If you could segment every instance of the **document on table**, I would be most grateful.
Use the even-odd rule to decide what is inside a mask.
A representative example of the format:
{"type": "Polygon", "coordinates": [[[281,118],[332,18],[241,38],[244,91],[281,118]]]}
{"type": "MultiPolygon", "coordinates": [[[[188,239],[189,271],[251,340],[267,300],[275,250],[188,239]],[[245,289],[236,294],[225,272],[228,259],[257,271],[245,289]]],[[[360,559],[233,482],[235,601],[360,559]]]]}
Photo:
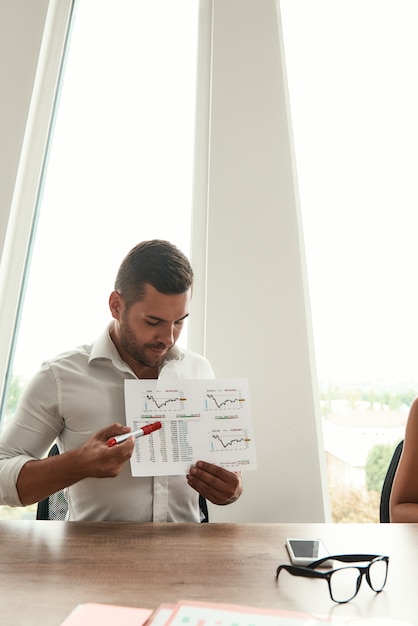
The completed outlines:
{"type": "Polygon", "coordinates": [[[208,461],[232,471],[256,470],[256,453],[250,408],[248,379],[172,380],[167,379],[151,380],[125,380],[125,398],[126,422],[133,430],[156,421],[163,423],[161,429],[135,440],[135,449],[131,458],[131,470],[133,476],[175,475],[188,473],[190,466],[199,460],[208,461]]]}
{"type": "Polygon", "coordinates": [[[205,601],[192,601],[182,600],[167,612],[167,620],[164,625],[160,619],[154,623],[153,615],[146,626],[199,626],[327,626],[383,626],[412,626],[412,623],[389,618],[363,618],[354,615],[349,617],[328,615],[316,615],[305,612],[236,605],[209,603],[205,601]]]}
{"type": "Polygon", "coordinates": [[[334,622],[326,618],[315,619],[311,614],[273,609],[237,605],[219,604],[195,601],[180,601],[167,622],[165,626],[207,626],[323,626],[334,622]]]}

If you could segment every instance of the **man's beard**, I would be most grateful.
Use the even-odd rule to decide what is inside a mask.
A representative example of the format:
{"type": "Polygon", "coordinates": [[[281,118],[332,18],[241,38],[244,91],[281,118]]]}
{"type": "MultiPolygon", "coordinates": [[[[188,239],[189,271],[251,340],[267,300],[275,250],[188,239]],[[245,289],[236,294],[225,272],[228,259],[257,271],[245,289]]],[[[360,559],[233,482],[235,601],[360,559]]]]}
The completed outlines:
{"type": "Polygon", "coordinates": [[[134,335],[128,327],[124,320],[120,320],[120,329],[119,338],[122,347],[127,354],[138,363],[147,367],[156,367],[162,364],[166,357],[168,350],[162,356],[153,355],[147,356],[147,348],[153,347],[156,348],[166,348],[165,344],[145,344],[139,348],[137,344],[134,335]]]}

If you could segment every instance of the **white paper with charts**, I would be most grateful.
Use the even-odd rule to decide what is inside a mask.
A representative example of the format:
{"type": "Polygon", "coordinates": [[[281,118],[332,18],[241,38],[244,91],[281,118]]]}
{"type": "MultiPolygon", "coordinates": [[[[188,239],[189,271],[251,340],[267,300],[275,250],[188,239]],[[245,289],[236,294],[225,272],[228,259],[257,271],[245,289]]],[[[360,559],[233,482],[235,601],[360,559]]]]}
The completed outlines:
{"type": "Polygon", "coordinates": [[[248,381],[244,379],[178,380],[125,380],[125,396],[126,422],[133,430],[156,421],[162,421],[162,428],[149,435],[135,439],[135,449],[131,458],[131,470],[133,476],[175,475],[188,473],[190,466],[199,460],[208,461],[232,471],[256,470],[256,455],[250,408],[248,381]]]}

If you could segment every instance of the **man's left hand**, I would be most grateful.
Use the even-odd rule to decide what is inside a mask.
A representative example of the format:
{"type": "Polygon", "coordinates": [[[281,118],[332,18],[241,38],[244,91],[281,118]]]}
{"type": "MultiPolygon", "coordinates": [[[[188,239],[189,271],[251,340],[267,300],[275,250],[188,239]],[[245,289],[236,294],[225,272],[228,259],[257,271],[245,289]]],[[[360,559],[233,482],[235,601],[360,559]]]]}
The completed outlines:
{"type": "Polygon", "coordinates": [[[200,494],[213,504],[224,505],[234,502],[239,498],[242,492],[242,483],[240,473],[230,471],[213,464],[199,460],[196,465],[192,466],[187,477],[188,484],[200,494]]]}

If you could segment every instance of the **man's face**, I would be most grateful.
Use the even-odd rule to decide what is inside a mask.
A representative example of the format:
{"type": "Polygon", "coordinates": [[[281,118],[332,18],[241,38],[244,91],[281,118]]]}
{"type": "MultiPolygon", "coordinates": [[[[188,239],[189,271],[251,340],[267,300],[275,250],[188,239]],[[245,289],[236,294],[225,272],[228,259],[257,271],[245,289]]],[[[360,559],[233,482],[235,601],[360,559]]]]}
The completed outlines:
{"type": "Polygon", "coordinates": [[[129,358],[147,367],[156,367],[162,364],[169,350],[176,342],[181,332],[185,320],[189,314],[189,310],[191,294],[190,290],[182,294],[170,295],[163,295],[150,285],[146,285],[145,296],[141,301],[134,304],[127,310],[124,301],[119,294],[113,292],[110,303],[113,317],[119,322],[115,328],[118,342],[122,357],[129,362],[129,358]]]}

